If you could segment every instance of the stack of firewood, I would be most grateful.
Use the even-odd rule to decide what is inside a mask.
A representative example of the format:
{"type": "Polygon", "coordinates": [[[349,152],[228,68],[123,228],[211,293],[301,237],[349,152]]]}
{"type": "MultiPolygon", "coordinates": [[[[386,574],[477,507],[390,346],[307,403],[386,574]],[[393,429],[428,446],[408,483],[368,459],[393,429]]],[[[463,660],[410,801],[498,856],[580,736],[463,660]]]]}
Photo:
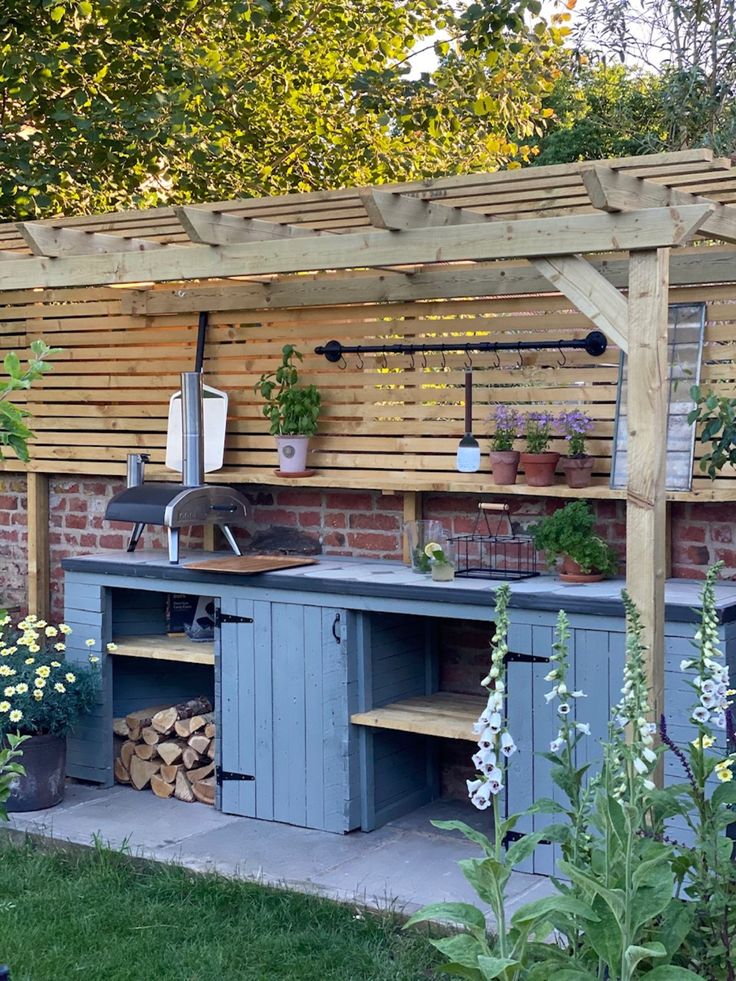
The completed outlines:
{"type": "Polygon", "coordinates": [[[113,730],[116,737],[116,757],[114,761],[114,772],[116,781],[140,790],[150,787],[155,795],[162,798],[174,797],[187,802],[198,801],[213,805],[215,797],[215,745],[216,731],[211,702],[205,698],[195,698],[181,704],[151,706],[113,720],[113,730]]]}

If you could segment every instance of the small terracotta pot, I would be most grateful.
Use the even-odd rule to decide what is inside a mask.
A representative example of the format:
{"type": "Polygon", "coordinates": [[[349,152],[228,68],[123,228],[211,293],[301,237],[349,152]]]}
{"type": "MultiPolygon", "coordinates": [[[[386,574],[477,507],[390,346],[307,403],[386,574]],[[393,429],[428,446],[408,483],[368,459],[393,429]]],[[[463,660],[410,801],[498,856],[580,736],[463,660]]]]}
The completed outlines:
{"type": "Polygon", "coordinates": [[[521,453],[521,463],[524,469],[527,485],[538,487],[550,486],[555,483],[555,470],[560,457],[560,453],[552,452],[546,452],[538,454],[521,453]]]}
{"type": "Polygon", "coordinates": [[[560,465],[566,476],[567,484],[570,488],[584,488],[590,486],[592,477],[592,471],[594,463],[594,457],[590,456],[585,456],[581,457],[564,457],[561,462],[560,465]]]}
{"type": "Polygon", "coordinates": [[[605,579],[605,574],[593,572],[587,573],[582,573],[579,564],[573,560],[569,556],[565,556],[560,567],[559,578],[563,581],[573,583],[590,583],[599,582],[605,579]]]}
{"type": "Polygon", "coordinates": [[[491,468],[493,476],[493,482],[497,485],[512,485],[516,483],[520,457],[519,451],[491,451],[490,456],[491,468]]]}

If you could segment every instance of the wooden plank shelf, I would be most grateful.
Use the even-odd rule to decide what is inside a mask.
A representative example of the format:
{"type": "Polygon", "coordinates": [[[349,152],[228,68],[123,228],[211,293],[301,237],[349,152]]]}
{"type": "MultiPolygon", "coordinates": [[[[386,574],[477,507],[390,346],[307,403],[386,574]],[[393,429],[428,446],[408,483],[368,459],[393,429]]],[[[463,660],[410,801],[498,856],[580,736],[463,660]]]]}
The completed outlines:
{"type": "Polygon", "coordinates": [[[477,737],[471,729],[488,702],[484,697],[438,692],[432,695],[405,699],[365,712],[351,715],[352,724],[476,742],[477,737]]]}
{"type": "Polygon", "coordinates": [[[133,657],[153,660],[181,662],[191,664],[214,665],[214,641],[193,642],[180,635],[144,635],[136,637],[126,637],[114,640],[118,648],[114,652],[114,657],[133,657]]]}

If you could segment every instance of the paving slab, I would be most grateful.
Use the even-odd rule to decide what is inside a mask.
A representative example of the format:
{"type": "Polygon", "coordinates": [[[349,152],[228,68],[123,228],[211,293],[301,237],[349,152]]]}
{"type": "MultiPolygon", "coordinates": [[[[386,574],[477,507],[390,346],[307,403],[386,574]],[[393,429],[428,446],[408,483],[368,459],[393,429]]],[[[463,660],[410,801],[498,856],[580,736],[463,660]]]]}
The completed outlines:
{"type": "MultiPolygon", "coordinates": [[[[478,854],[478,848],[458,834],[433,828],[431,819],[462,819],[480,830],[489,830],[488,817],[455,802],[436,801],[373,832],[342,835],[222,814],[213,808],[199,803],[189,804],[120,786],[108,790],[70,783],[64,803],[53,809],[11,815],[10,828],[81,845],[101,843],[145,858],[182,865],[197,871],[216,871],[222,874],[272,884],[380,909],[391,908],[409,913],[428,903],[442,901],[480,902],[458,867],[458,860],[478,854]]],[[[528,901],[553,893],[554,888],[545,877],[514,872],[508,885],[509,911],[528,901]]]]}

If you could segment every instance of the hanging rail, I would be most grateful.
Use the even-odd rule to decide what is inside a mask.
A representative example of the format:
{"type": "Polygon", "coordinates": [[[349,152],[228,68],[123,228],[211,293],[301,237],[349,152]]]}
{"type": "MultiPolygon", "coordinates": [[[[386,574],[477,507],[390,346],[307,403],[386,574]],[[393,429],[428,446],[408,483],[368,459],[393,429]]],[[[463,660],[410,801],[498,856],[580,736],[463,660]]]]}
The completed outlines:
{"type": "Polygon", "coordinates": [[[571,340],[565,339],[554,341],[482,342],[459,343],[455,341],[445,343],[345,345],[338,341],[332,340],[314,349],[315,354],[324,356],[329,363],[336,363],[344,359],[345,354],[398,354],[413,355],[417,353],[444,352],[463,352],[467,354],[487,352],[539,350],[583,350],[591,356],[596,357],[601,356],[607,349],[607,339],[601,331],[593,330],[584,338],[571,340]]]}

